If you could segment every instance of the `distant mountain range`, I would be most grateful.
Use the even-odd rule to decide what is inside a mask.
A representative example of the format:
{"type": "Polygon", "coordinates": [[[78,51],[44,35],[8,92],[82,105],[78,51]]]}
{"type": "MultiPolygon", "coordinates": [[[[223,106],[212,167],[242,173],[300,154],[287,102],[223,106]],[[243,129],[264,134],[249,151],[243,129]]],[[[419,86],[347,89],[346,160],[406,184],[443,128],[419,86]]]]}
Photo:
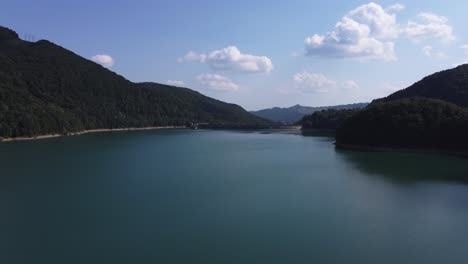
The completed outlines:
{"type": "Polygon", "coordinates": [[[348,109],[361,109],[367,106],[369,103],[355,103],[357,104],[352,104],[332,106],[312,107],[297,105],[287,108],[281,108],[277,107],[256,111],[252,111],[251,113],[260,117],[287,125],[296,123],[300,121],[303,117],[311,114],[315,112],[324,110],[333,109],[337,110],[348,109]]]}
{"type": "Polygon", "coordinates": [[[272,126],[272,122],[251,114],[239,106],[210,98],[192,90],[154,83],[133,83],[121,76],[97,64],[46,40],[31,42],[21,40],[15,31],[0,26],[0,138],[31,136],[51,134],[64,134],[86,130],[135,127],[172,126],[182,126],[188,123],[206,123],[212,127],[224,127],[235,128],[272,126]]]}

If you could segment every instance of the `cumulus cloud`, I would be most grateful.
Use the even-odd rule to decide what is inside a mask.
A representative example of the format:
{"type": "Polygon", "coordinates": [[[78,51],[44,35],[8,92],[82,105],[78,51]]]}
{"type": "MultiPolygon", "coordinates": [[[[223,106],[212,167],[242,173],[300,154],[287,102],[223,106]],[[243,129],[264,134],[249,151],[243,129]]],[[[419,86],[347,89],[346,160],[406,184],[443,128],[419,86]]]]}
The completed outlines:
{"type": "Polygon", "coordinates": [[[355,90],[359,88],[359,84],[355,81],[351,80],[346,80],[348,81],[345,81],[341,83],[341,87],[345,90],[351,91],[355,90]]]}
{"type": "Polygon", "coordinates": [[[395,40],[401,37],[405,37],[417,42],[428,39],[437,39],[447,42],[455,39],[453,29],[449,23],[447,18],[431,13],[419,13],[416,21],[410,21],[405,24],[400,24],[397,22],[396,13],[406,8],[400,4],[393,5],[386,8],[372,2],[360,6],[346,14],[341,20],[336,23],[335,27],[332,31],[322,35],[316,34],[306,38],[305,43],[306,55],[311,56],[333,58],[353,58],[391,61],[396,60],[395,49],[395,40]]]}
{"type": "Polygon", "coordinates": [[[467,55],[468,57],[468,44],[464,45],[461,47],[463,50],[466,56],[467,55]]]}
{"type": "Polygon", "coordinates": [[[192,51],[187,53],[183,58],[179,58],[179,62],[188,61],[194,61],[202,63],[207,63],[212,68],[216,70],[250,73],[267,73],[273,71],[273,64],[270,58],[263,56],[259,56],[247,54],[243,54],[236,46],[230,46],[219,50],[212,51],[208,54],[200,54],[192,51]]]}
{"type": "Polygon", "coordinates": [[[340,20],[335,26],[334,30],[323,35],[316,34],[305,39],[306,55],[313,56],[345,58],[355,58],[372,59],[388,61],[397,59],[394,52],[394,43],[386,40],[398,37],[398,28],[396,22],[396,16],[383,9],[380,5],[373,3],[369,3],[361,6],[351,11],[340,20]]]}
{"type": "Polygon", "coordinates": [[[438,39],[444,41],[451,41],[455,39],[452,26],[448,23],[448,19],[443,16],[439,16],[432,13],[421,13],[417,15],[418,21],[409,21],[403,29],[404,34],[409,38],[416,41],[419,41],[427,39],[438,39]]]}
{"type": "Polygon", "coordinates": [[[295,83],[300,92],[309,93],[325,93],[329,92],[333,90],[335,91],[339,89],[346,91],[352,91],[357,89],[360,87],[356,81],[350,80],[339,82],[329,78],[324,74],[305,71],[297,73],[292,77],[295,83]]]}
{"type": "Polygon", "coordinates": [[[188,61],[198,61],[204,63],[206,60],[206,55],[202,54],[197,54],[196,52],[190,51],[188,53],[181,58],[179,58],[179,62],[188,61]]]}
{"type": "Polygon", "coordinates": [[[360,24],[361,27],[366,26],[370,29],[370,36],[377,38],[383,39],[390,38],[394,38],[398,37],[398,27],[396,21],[396,15],[388,11],[383,9],[380,5],[373,3],[368,3],[370,4],[363,5],[348,13],[346,17],[360,24]]]}
{"type": "Polygon", "coordinates": [[[185,85],[186,84],[182,81],[176,80],[168,80],[166,83],[169,85],[173,86],[177,86],[180,87],[185,85]]]}
{"type": "Polygon", "coordinates": [[[101,54],[103,55],[96,55],[91,58],[91,60],[103,66],[104,67],[109,68],[113,66],[114,66],[114,59],[109,55],[101,54]]]}
{"type": "Polygon", "coordinates": [[[206,86],[214,90],[221,91],[234,91],[239,89],[239,86],[233,82],[228,78],[222,75],[216,74],[204,74],[197,76],[198,81],[199,80],[201,84],[206,86]]]}
{"type": "Polygon", "coordinates": [[[449,57],[445,54],[446,53],[440,51],[436,52],[432,46],[428,45],[427,45],[422,48],[422,52],[428,57],[440,59],[444,59],[449,57]]]}
{"type": "Polygon", "coordinates": [[[397,12],[401,11],[405,9],[405,6],[401,4],[396,4],[392,5],[386,8],[387,13],[388,12],[392,12],[393,11],[397,12]]]}
{"type": "Polygon", "coordinates": [[[336,81],[330,79],[323,74],[304,71],[303,72],[297,73],[293,76],[294,81],[300,90],[304,92],[314,92],[323,93],[327,92],[332,88],[336,86],[336,81]]]}
{"type": "Polygon", "coordinates": [[[425,45],[422,49],[423,52],[426,56],[431,57],[432,55],[433,47],[428,45],[426,47],[425,45]]]}

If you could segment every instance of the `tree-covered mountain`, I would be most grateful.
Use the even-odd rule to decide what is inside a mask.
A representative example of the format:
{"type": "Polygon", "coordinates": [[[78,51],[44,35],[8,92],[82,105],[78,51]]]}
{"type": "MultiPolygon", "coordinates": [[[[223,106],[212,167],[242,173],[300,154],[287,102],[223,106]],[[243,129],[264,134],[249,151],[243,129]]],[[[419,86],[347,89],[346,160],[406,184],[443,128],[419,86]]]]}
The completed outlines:
{"type": "Polygon", "coordinates": [[[32,136],[45,134],[74,132],[91,129],[181,125],[191,122],[208,123],[216,127],[246,127],[269,126],[271,122],[251,114],[239,106],[222,102],[205,96],[192,90],[153,83],[132,83],[121,76],[91,61],[85,59],[63,48],[48,41],[29,42],[21,40],[16,32],[0,26],[0,137],[32,136]]]}
{"type": "Polygon", "coordinates": [[[337,130],[337,145],[353,145],[373,147],[433,148],[438,149],[468,149],[468,94],[468,65],[461,65],[456,68],[436,73],[425,78],[411,86],[382,99],[375,100],[366,108],[350,118],[337,130]]]}
{"type": "Polygon", "coordinates": [[[386,102],[377,102],[372,104],[367,108],[352,116],[337,130],[336,139],[338,145],[348,145],[359,146],[382,147],[417,148],[440,149],[468,149],[468,110],[451,103],[439,100],[426,98],[412,97],[386,102]]]}
{"type": "Polygon", "coordinates": [[[375,101],[380,102],[384,101],[386,102],[404,98],[415,97],[423,97],[443,100],[444,101],[451,102],[462,107],[468,107],[468,64],[461,65],[453,69],[442,71],[431,75],[424,78],[420,81],[407,88],[394,93],[385,98],[380,99],[375,101]]]}
{"type": "Polygon", "coordinates": [[[340,110],[332,109],[317,111],[310,115],[304,116],[300,123],[303,129],[317,129],[330,130],[334,130],[340,127],[347,120],[352,116],[358,113],[362,109],[342,109],[340,110]]]}
{"type": "Polygon", "coordinates": [[[360,109],[365,107],[369,104],[365,103],[356,103],[358,104],[340,105],[334,106],[312,107],[297,105],[287,108],[281,108],[277,107],[255,111],[250,112],[257,116],[287,125],[292,124],[299,122],[302,118],[315,112],[330,109],[340,110],[343,109],[360,109]]]}

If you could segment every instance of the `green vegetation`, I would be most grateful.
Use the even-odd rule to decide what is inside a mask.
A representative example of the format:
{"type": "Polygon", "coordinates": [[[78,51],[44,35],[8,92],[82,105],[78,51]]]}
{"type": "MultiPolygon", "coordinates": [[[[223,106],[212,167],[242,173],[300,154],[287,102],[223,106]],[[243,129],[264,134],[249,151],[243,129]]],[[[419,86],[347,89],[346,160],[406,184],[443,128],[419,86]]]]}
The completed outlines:
{"type": "Polygon", "coordinates": [[[287,125],[294,124],[298,122],[307,115],[311,115],[315,112],[330,109],[340,110],[343,109],[361,109],[367,106],[367,103],[356,103],[358,104],[340,105],[334,106],[312,107],[297,105],[287,108],[281,108],[277,107],[250,112],[260,117],[277,122],[287,125]]]}
{"type": "Polygon", "coordinates": [[[316,112],[311,115],[305,116],[300,123],[302,124],[302,129],[317,129],[330,130],[334,130],[340,127],[346,120],[360,111],[360,109],[348,109],[340,110],[330,109],[328,110],[324,110],[316,112]]]}
{"type": "Polygon", "coordinates": [[[468,143],[467,137],[468,133],[468,110],[457,105],[439,100],[413,97],[387,102],[378,102],[371,105],[348,119],[341,128],[337,130],[336,140],[338,145],[348,145],[378,147],[418,148],[437,149],[468,149],[468,143]]]}
{"type": "Polygon", "coordinates": [[[468,110],[464,107],[468,107],[468,65],[463,65],[456,68],[440,72],[427,77],[407,88],[382,99],[375,100],[365,109],[347,120],[342,127],[337,130],[336,140],[338,145],[344,146],[373,147],[438,149],[464,150],[468,149],[468,110]]]}
{"type": "Polygon", "coordinates": [[[239,106],[218,101],[191,90],[152,83],[133,83],[101,66],[50,42],[43,40],[33,43],[20,40],[14,31],[0,27],[0,137],[14,137],[73,132],[91,129],[157,126],[181,126],[189,122],[206,123],[215,127],[258,127],[271,126],[271,122],[250,114],[239,106]]]}
{"type": "Polygon", "coordinates": [[[444,101],[450,102],[462,107],[468,107],[468,64],[464,64],[453,69],[443,71],[429,76],[409,87],[403,90],[397,92],[385,98],[376,101],[385,102],[412,97],[423,97],[443,100],[444,101]]]}

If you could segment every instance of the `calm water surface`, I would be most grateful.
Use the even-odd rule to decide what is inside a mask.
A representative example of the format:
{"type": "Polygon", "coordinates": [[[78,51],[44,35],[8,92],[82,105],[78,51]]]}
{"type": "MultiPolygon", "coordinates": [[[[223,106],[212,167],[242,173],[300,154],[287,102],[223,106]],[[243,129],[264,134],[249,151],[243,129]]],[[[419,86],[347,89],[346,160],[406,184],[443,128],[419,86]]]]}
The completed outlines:
{"type": "Polygon", "coordinates": [[[468,185],[462,179],[468,179],[468,159],[430,154],[382,153],[355,152],[335,150],[332,139],[325,137],[306,137],[285,132],[277,133],[172,130],[160,131],[105,133],[39,141],[0,144],[0,263],[12,264],[21,263],[91,263],[204,263],[466,263],[468,256],[468,185]]]}

